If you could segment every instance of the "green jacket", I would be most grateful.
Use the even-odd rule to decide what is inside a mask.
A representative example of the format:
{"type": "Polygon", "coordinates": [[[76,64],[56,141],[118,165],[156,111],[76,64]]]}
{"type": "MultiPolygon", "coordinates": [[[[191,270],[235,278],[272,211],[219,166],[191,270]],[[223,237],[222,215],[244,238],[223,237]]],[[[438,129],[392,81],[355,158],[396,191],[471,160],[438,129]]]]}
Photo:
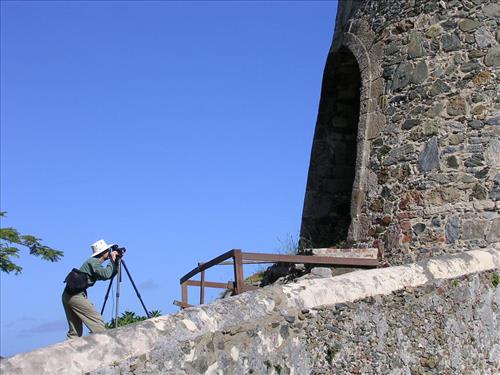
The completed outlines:
{"type": "Polygon", "coordinates": [[[97,280],[108,280],[117,274],[118,270],[117,263],[112,261],[105,267],[102,266],[102,262],[98,258],[92,257],[87,259],[80,268],[80,271],[85,272],[88,276],[88,286],[90,287],[94,285],[97,280]]]}

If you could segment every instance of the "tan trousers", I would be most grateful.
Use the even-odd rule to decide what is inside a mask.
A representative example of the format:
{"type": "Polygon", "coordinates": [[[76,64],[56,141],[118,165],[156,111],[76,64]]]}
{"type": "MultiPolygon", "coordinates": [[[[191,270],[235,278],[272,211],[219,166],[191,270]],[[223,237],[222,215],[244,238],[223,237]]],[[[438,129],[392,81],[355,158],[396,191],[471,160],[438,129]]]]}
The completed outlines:
{"type": "Polygon", "coordinates": [[[84,292],[73,295],[64,292],[62,296],[62,301],[65,311],[69,327],[67,338],[70,339],[77,337],[82,336],[83,332],[83,322],[92,333],[96,333],[105,331],[105,326],[101,315],[97,311],[84,292]]]}

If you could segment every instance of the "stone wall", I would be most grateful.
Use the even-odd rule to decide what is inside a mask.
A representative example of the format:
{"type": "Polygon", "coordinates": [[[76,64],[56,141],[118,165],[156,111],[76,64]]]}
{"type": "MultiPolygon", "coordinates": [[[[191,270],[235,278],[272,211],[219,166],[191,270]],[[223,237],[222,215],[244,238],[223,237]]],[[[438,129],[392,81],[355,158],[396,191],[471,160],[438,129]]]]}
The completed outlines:
{"type": "Polygon", "coordinates": [[[336,31],[325,69],[318,117],[313,144],[303,215],[301,235],[308,247],[328,247],[346,239],[362,246],[379,247],[386,261],[393,265],[406,263],[445,253],[453,253],[467,248],[482,247],[500,240],[500,100],[498,94],[500,55],[500,5],[492,0],[365,0],[339,2],[336,31]],[[357,126],[356,163],[352,164],[355,174],[349,201],[350,211],[339,220],[338,191],[343,191],[345,179],[340,178],[336,160],[343,157],[352,158],[338,144],[336,135],[345,118],[338,115],[339,99],[351,93],[333,73],[346,64],[352,64],[351,72],[359,68],[361,82],[359,120],[357,126]]]}
{"type": "Polygon", "coordinates": [[[0,361],[1,374],[86,374],[99,375],[124,374],[338,374],[492,374],[500,370],[500,340],[499,319],[500,291],[499,282],[500,250],[491,248],[437,258],[417,264],[351,272],[340,276],[315,278],[310,275],[289,284],[272,286],[206,305],[188,309],[174,315],[155,318],[106,333],[73,340],[0,361]]]}
{"type": "Polygon", "coordinates": [[[500,369],[500,338],[499,323],[500,289],[496,287],[498,274],[490,271],[435,283],[421,287],[401,290],[386,296],[370,297],[360,301],[321,308],[306,313],[302,325],[302,337],[311,356],[313,373],[382,374],[410,373],[415,374],[482,374],[493,373],[500,369]]]}

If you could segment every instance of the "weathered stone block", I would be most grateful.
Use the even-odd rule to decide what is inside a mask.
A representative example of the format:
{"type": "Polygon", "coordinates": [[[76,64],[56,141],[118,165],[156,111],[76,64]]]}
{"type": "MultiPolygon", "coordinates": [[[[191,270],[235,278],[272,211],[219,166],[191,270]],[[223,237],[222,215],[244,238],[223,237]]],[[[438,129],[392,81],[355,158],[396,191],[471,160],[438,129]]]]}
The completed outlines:
{"type": "Polygon", "coordinates": [[[418,223],[412,226],[413,232],[417,235],[422,234],[424,231],[426,227],[427,226],[423,223],[418,223]]]}
{"type": "Polygon", "coordinates": [[[481,115],[486,114],[489,108],[483,104],[481,104],[472,108],[470,112],[472,115],[477,116],[480,118],[484,117],[481,115]]]}
{"type": "Polygon", "coordinates": [[[446,224],[445,229],[445,234],[446,242],[450,244],[454,243],[458,240],[460,233],[460,221],[458,217],[454,216],[449,218],[446,224]]]}
{"type": "Polygon", "coordinates": [[[492,117],[486,120],[486,124],[489,125],[500,125],[500,116],[494,116],[496,117],[492,117]]]}
{"type": "MultiPolygon", "coordinates": [[[[431,205],[441,206],[446,203],[454,202],[459,201],[462,197],[461,191],[454,187],[440,187],[430,191],[427,195],[426,202],[431,205]]],[[[443,212],[438,210],[436,213],[443,212]]]]}
{"type": "Polygon", "coordinates": [[[410,191],[403,194],[399,203],[399,208],[403,210],[407,210],[414,207],[416,205],[420,205],[423,203],[423,199],[422,194],[416,191],[410,191]]]}
{"type": "Polygon", "coordinates": [[[400,51],[401,47],[398,41],[391,41],[384,49],[384,53],[387,55],[392,55],[400,51]]]}
{"type": "Polygon", "coordinates": [[[500,201],[500,186],[496,186],[498,187],[493,187],[489,194],[489,198],[495,201],[500,201]]]}
{"type": "Polygon", "coordinates": [[[385,248],[389,251],[393,251],[398,249],[400,245],[401,235],[400,229],[398,225],[390,224],[386,232],[385,239],[385,248]]]}
{"type": "Polygon", "coordinates": [[[442,47],[445,52],[455,51],[459,49],[460,49],[461,45],[460,39],[454,34],[444,34],[441,38],[441,43],[442,47]]]}
{"type": "Polygon", "coordinates": [[[483,160],[484,159],[478,156],[479,155],[475,155],[465,160],[464,165],[467,167],[477,167],[482,166],[484,165],[483,160]]]}
{"type": "Polygon", "coordinates": [[[395,91],[400,89],[408,85],[410,81],[412,75],[413,67],[411,63],[403,63],[398,66],[398,67],[394,73],[392,81],[392,90],[395,91]]]}
{"type": "Polygon", "coordinates": [[[485,52],[481,50],[473,50],[469,52],[468,57],[471,59],[479,58],[485,56],[486,52],[485,52]]]}
{"type": "Polygon", "coordinates": [[[425,145],[419,157],[417,166],[418,166],[419,171],[423,172],[427,172],[435,169],[439,169],[439,165],[440,161],[439,152],[437,142],[437,137],[432,137],[425,145]]]}
{"type": "Polygon", "coordinates": [[[421,62],[417,63],[413,70],[411,77],[411,82],[415,84],[418,84],[423,82],[427,79],[428,75],[428,69],[427,65],[425,61],[419,61],[421,62]]]}
{"type": "Polygon", "coordinates": [[[428,136],[433,135],[437,135],[442,124],[442,122],[438,119],[431,119],[429,120],[428,120],[424,123],[423,128],[424,135],[428,136]]]}
{"type": "Polygon", "coordinates": [[[480,144],[469,144],[466,149],[468,153],[480,153],[484,152],[484,146],[480,144]]]}
{"type": "Polygon", "coordinates": [[[450,91],[450,86],[446,84],[443,80],[439,79],[433,83],[429,92],[429,95],[434,96],[444,93],[446,93],[450,91]]]}
{"type": "Polygon", "coordinates": [[[474,77],[473,82],[475,84],[479,86],[488,84],[492,76],[492,75],[490,72],[486,71],[481,71],[474,77]]]}
{"type": "Polygon", "coordinates": [[[483,11],[484,15],[488,17],[499,18],[500,16],[500,4],[494,2],[484,6],[483,11]]]}
{"type": "Polygon", "coordinates": [[[466,240],[485,239],[485,231],[487,222],[483,220],[466,220],[462,222],[462,227],[461,240],[466,240]]]}
{"type": "Polygon", "coordinates": [[[495,202],[491,200],[487,199],[483,200],[477,200],[473,201],[473,206],[476,211],[493,211],[495,208],[495,202]]]}
{"type": "Polygon", "coordinates": [[[477,171],[474,175],[475,177],[479,179],[483,179],[487,177],[488,176],[489,168],[487,167],[477,171]]]}
{"type": "Polygon", "coordinates": [[[374,80],[373,80],[371,84],[370,93],[370,97],[373,98],[377,98],[382,95],[384,94],[384,79],[382,78],[378,78],[374,80]]]}
{"type": "Polygon", "coordinates": [[[366,131],[366,136],[368,140],[374,139],[374,138],[378,137],[385,127],[386,119],[385,115],[380,112],[374,112],[367,114],[366,121],[367,130],[366,131]]]}
{"type": "Polygon", "coordinates": [[[451,168],[457,169],[459,166],[459,162],[457,156],[453,155],[448,157],[447,156],[446,163],[447,161],[447,166],[451,168]]]}
{"type": "Polygon", "coordinates": [[[452,121],[447,123],[448,127],[451,132],[462,132],[466,130],[466,124],[465,124],[462,122],[461,122],[452,121]]]}
{"type": "Polygon", "coordinates": [[[450,146],[451,145],[457,145],[462,144],[465,138],[464,134],[460,133],[456,134],[449,134],[448,138],[450,146]]]}
{"type": "Polygon", "coordinates": [[[486,27],[481,27],[481,28],[475,31],[474,35],[476,44],[477,44],[479,48],[484,48],[492,46],[496,43],[495,36],[491,33],[490,33],[486,27]]]}
{"type": "Polygon", "coordinates": [[[443,32],[443,31],[442,27],[438,24],[433,24],[435,25],[431,25],[425,33],[425,36],[428,38],[436,38],[442,34],[443,32]]]}
{"type": "Polygon", "coordinates": [[[484,154],[484,158],[488,165],[490,165],[493,167],[500,167],[500,141],[496,136],[495,138],[491,138],[488,143],[488,145],[484,154]]]}
{"type": "Polygon", "coordinates": [[[409,130],[416,126],[420,124],[421,121],[417,119],[407,119],[402,125],[402,129],[405,130],[409,130]]]}
{"type": "Polygon", "coordinates": [[[490,225],[486,236],[486,240],[491,243],[494,242],[499,242],[500,240],[500,218],[496,218],[498,219],[493,220],[490,225]]]}
{"type": "Polygon", "coordinates": [[[432,105],[426,113],[427,116],[432,117],[440,116],[443,111],[445,107],[443,103],[443,101],[439,101],[437,100],[436,102],[432,104],[432,105]]]}
{"type": "Polygon", "coordinates": [[[472,120],[467,124],[473,129],[480,129],[484,127],[484,123],[482,121],[475,119],[473,120],[472,120]]]}
{"type": "Polygon", "coordinates": [[[425,50],[423,46],[422,39],[422,35],[419,33],[413,32],[410,36],[410,42],[409,42],[407,51],[409,58],[414,58],[421,57],[425,54],[425,50]]]}
{"type": "Polygon", "coordinates": [[[492,66],[496,67],[500,66],[500,46],[496,46],[489,49],[485,57],[484,62],[486,66],[492,66]]]}
{"type": "Polygon", "coordinates": [[[464,19],[459,22],[459,27],[461,31],[467,32],[471,31],[479,27],[481,24],[480,22],[474,19],[464,19]]]}
{"type": "Polygon", "coordinates": [[[468,73],[472,71],[479,71],[481,68],[481,64],[476,61],[471,61],[465,63],[460,66],[460,71],[465,72],[463,73],[468,73]]]}
{"type": "Polygon", "coordinates": [[[377,109],[377,103],[376,99],[367,99],[360,102],[360,113],[364,114],[376,111],[377,109]]]}
{"type": "Polygon", "coordinates": [[[478,183],[476,183],[473,188],[472,191],[471,197],[472,197],[479,200],[483,200],[487,198],[488,194],[488,192],[486,188],[485,187],[478,183]]]}
{"type": "Polygon", "coordinates": [[[487,100],[487,99],[486,95],[483,92],[479,91],[475,91],[477,92],[473,92],[471,96],[471,99],[473,103],[479,103],[487,100]]]}
{"type": "Polygon", "coordinates": [[[453,116],[461,116],[466,115],[468,106],[464,98],[460,96],[456,96],[449,100],[449,101],[447,105],[447,111],[448,115],[453,116]]]}
{"type": "Polygon", "coordinates": [[[383,211],[384,201],[382,198],[376,198],[370,205],[370,210],[374,211],[375,212],[381,212],[383,211]]]}
{"type": "Polygon", "coordinates": [[[392,149],[384,160],[383,164],[387,166],[395,164],[402,161],[406,161],[411,160],[414,154],[414,146],[410,144],[408,144],[403,146],[392,149]]]}

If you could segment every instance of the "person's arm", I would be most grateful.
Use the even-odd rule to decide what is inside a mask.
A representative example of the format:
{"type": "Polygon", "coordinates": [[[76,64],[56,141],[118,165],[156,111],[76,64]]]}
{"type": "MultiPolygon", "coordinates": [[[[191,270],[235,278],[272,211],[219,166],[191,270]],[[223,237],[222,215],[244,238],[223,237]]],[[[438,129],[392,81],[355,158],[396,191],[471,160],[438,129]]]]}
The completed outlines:
{"type": "Polygon", "coordinates": [[[93,264],[92,270],[94,275],[97,280],[106,280],[110,279],[114,276],[115,276],[118,270],[117,267],[117,262],[111,260],[109,264],[105,267],[104,267],[99,263],[97,262],[93,264]]]}

